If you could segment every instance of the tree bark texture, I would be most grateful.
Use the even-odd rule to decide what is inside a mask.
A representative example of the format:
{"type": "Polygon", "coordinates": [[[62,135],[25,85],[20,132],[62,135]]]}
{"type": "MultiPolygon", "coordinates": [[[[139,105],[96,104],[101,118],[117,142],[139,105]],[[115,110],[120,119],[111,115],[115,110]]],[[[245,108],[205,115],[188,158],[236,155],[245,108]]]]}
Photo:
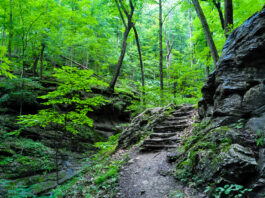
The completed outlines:
{"type": "Polygon", "coordinates": [[[163,24],[162,17],[162,0],[159,0],[159,49],[160,59],[159,63],[160,75],[160,86],[161,92],[164,88],[163,79],[163,48],[162,43],[163,39],[162,28],[163,24]]]}
{"type": "Polygon", "coordinates": [[[141,70],[142,80],[142,86],[144,90],[145,82],[144,73],[144,69],[142,55],[140,43],[138,34],[137,30],[135,26],[135,24],[133,24],[133,28],[135,35],[136,42],[138,50],[140,63],[141,70]]]}
{"type": "Polygon", "coordinates": [[[129,35],[131,28],[133,28],[132,18],[134,13],[135,5],[134,6],[132,0],[128,1],[130,2],[130,11],[127,10],[123,4],[122,0],[115,0],[119,13],[125,28],[125,31],[123,37],[122,47],[118,63],[113,77],[109,85],[109,91],[113,93],[115,85],[119,76],[123,61],[123,60],[125,56],[127,45],[127,39],[129,35]],[[126,16],[127,20],[127,22],[126,24],[124,16],[122,12],[123,11],[126,16]]]}
{"type": "Polygon", "coordinates": [[[197,14],[201,22],[206,38],[208,45],[210,48],[210,49],[215,66],[217,62],[219,58],[219,57],[214,41],[212,37],[212,35],[208,24],[205,16],[198,0],[192,0],[194,6],[197,14]]]}
{"type": "Polygon", "coordinates": [[[226,37],[228,36],[230,32],[233,28],[233,4],[232,0],[225,0],[225,31],[226,37]]]}
{"type": "Polygon", "coordinates": [[[213,2],[215,6],[217,9],[219,16],[221,24],[223,30],[225,30],[225,23],[223,13],[221,7],[221,2],[219,1],[213,0],[213,2]]]}
{"type": "Polygon", "coordinates": [[[121,51],[118,63],[116,67],[116,69],[112,80],[109,86],[109,90],[112,92],[114,92],[114,88],[117,81],[118,77],[120,73],[120,69],[121,69],[124,57],[126,52],[127,44],[127,39],[130,31],[132,27],[130,25],[125,31],[123,38],[122,50],[121,51]]]}
{"type": "Polygon", "coordinates": [[[39,59],[39,55],[37,53],[35,56],[35,59],[32,70],[34,75],[34,76],[38,73],[36,72],[39,59]]]}
{"type": "Polygon", "coordinates": [[[193,34],[192,25],[192,21],[191,10],[189,7],[188,12],[189,27],[189,31],[190,45],[190,50],[191,56],[190,60],[191,59],[190,61],[191,67],[192,68],[194,64],[194,52],[192,38],[193,34]]]}

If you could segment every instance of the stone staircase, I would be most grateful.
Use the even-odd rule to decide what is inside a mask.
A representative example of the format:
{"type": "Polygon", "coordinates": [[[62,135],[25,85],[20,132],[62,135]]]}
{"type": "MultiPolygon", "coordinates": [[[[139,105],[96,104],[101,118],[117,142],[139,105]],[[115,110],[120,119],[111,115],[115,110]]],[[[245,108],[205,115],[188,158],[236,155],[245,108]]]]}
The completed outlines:
{"type": "Polygon", "coordinates": [[[144,150],[153,150],[166,149],[175,148],[179,146],[178,143],[180,142],[182,134],[181,133],[183,130],[189,126],[189,122],[187,122],[191,119],[194,112],[194,108],[193,106],[185,105],[186,106],[179,107],[173,112],[168,116],[160,123],[153,128],[153,133],[146,139],[144,141],[141,147],[143,151],[144,150]]]}

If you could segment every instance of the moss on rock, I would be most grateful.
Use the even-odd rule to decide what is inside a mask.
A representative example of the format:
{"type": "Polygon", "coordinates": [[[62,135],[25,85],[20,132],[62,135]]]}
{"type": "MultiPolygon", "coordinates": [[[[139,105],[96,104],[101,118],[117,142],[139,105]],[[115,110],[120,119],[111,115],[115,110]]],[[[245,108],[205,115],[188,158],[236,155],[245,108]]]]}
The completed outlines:
{"type": "MultiPolygon", "coordinates": [[[[219,184],[224,182],[237,183],[242,183],[246,182],[242,178],[257,174],[257,163],[255,158],[255,154],[247,144],[240,144],[244,140],[251,141],[246,136],[238,131],[225,126],[212,129],[206,130],[209,125],[202,127],[200,123],[197,129],[195,128],[193,135],[184,141],[184,146],[180,149],[184,150],[183,155],[177,159],[176,170],[176,177],[181,180],[191,182],[198,186],[206,186],[211,183],[219,184]]],[[[256,143],[252,140],[252,145],[256,143]]]]}

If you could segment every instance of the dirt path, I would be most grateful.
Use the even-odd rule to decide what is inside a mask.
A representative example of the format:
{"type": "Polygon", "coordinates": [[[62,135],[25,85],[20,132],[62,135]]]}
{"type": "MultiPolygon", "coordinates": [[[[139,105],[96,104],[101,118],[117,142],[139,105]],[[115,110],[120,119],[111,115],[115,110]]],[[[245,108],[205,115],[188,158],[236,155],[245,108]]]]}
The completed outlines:
{"type": "Polygon", "coordinates": [[[131,159],[129,162],[120,172],[119,193],[117,194],[117,198],[182,198],[201,198],[205,197],[197,192],[193,189],[185,187],[179,183],[174,179],[173,172],[174,168],[172,164],[167,163],[166,158],[168,152],[164,151],[145,153],[141,153],[135,150],[131,150],[129,156],[130,154],[131,159]]]}

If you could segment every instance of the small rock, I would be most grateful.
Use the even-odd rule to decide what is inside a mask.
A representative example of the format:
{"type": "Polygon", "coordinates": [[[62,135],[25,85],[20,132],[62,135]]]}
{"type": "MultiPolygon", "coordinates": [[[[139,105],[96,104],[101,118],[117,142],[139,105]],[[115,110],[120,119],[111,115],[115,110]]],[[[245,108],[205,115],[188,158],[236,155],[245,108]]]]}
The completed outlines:
{"type": "Polygon", "coordinates": [[[148,185],[150,183],[146,180],[145,179],[142,183],[145,185],[148,185]]]}

